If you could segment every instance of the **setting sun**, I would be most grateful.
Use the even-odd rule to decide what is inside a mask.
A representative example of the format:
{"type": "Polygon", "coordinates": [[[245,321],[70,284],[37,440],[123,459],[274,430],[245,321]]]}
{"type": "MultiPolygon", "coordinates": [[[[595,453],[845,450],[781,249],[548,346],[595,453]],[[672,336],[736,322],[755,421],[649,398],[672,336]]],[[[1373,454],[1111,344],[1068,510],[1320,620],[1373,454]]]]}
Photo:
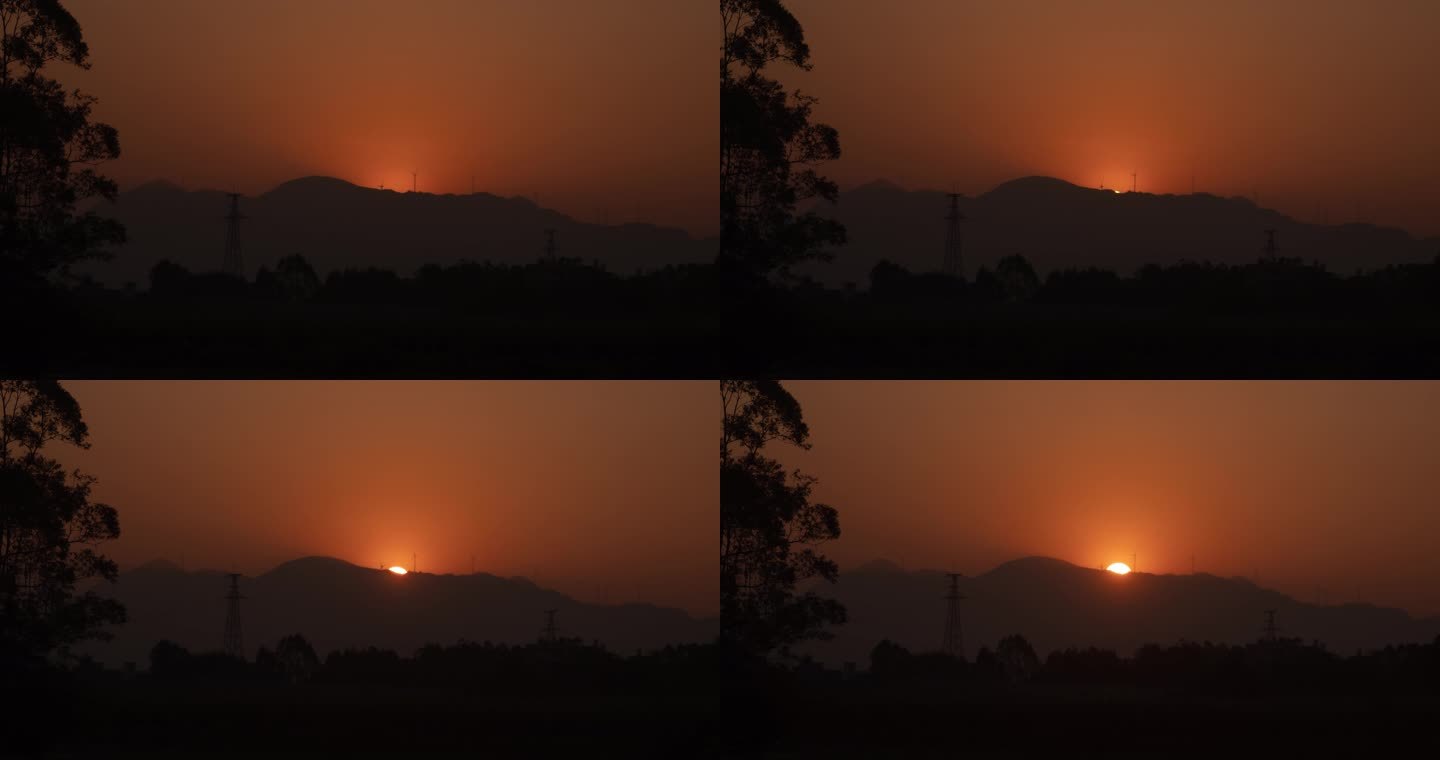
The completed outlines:
{"type": "Polygon", "coordinates": [[[408,572],[406,568],[399,566],[393,566],[387,569],[396,575],[406,575],[408,572]]]}
{"type": "Polygon", "coordinates": [[[1116,562],[1109,565],[1106,569],[1110,572],[1120,575],[1131,573],[1131,569],[1127,564],[1120,562],[1116,562]]]}

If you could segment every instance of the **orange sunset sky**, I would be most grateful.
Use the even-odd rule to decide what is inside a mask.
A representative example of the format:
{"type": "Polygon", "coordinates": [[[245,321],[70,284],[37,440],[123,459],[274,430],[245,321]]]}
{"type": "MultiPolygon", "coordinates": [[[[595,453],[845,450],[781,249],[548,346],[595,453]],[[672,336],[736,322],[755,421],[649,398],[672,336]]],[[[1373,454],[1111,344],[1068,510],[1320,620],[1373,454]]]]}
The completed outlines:
{"type": "Polygon", "coordinates": [[[713,441],[718,433],[713,382],[64,382],[80,404],[94,443],[88,452],[55,445],[57,456],[99,479],[94,496],[119,510],[123,537],[103,547],[123,568],[158,558],[185,563],[187,569],[227,569],[253,575],[300,556],[329,555],[363,566],[410,565],[413,551],[423,572],[468,573],[473,556],[476,570],[503,576],[521,575],[586,601],[617,603],[640,601],[683,608],[697,615],[717,615],[718,566],[713,553],[719,500],[713,441]]]}
{"type": "Polygon", "coordinates": [[[92,71],[56,71],[64,83],[100,97],[96,115],[119,129],[124,156],[105,170],[127,185],[163,178],[193,189],[214,188],[257,194],[298,176],[325,174],[370,187],[410,188],[413,169],[424,192],[469,193],[470,187],[502,195],[525,195],[584,221],[647,221],[710,236],[718,227],[718,191],[715,180],[719,110],[714,79],[714,10],[708,5],[670,0],[627,0],[617,4],[579,0],[422,0],[400,3],[375,0],[249,0],[240,4],[187,0],[66,0],[91,44],[92,71]]]}
{"type": "Polygon", "coordinates": [[[846,568],[878,557],[899,562],[908,569],[946,569],[977,575],[1018,556],[1047,555],[1092,568],[1137,556],[1141,572],[1189,573],[1193,554],[1196,570],[1223,576],[1246,576],[1307,602],[1369,601],[1425,615],[1440,615],[1440,554],[1433,549],[1440,530],[1440,469],[1434,465],[1434,442],[1440,439],[1440,383],[1364,382],[854,382],[786,382],[803,407],[815,446],[807,453],[776,445],[772,454],[820,479],[814,497],[839,509],[842,537],[824,550],[846,568]]]}
{"type": "Polygon", "coordinates": [[[788,0],[807,33],[815,69],[808,74],[778,65],[773,73],[788,85],[821,98],[814,117],[839,129],[844,157],[826,169],[842,186],[883,178],[913,189],[947,189],[975,195],[1009,179],[1037,173],[1084,185],[1129,188],[1135,170],[1140,191],[1162,193],[1198,191],[1250,197],[1305,221],[1364,221],[1407,228],[1422,235],[1440,235],[1440,99],[1432,95],[1440,75],[1440,4],[1427,0],[1219,0],[1176,2],[1145,0],[911,0],[886,4],[865,0],[788,0]]]}

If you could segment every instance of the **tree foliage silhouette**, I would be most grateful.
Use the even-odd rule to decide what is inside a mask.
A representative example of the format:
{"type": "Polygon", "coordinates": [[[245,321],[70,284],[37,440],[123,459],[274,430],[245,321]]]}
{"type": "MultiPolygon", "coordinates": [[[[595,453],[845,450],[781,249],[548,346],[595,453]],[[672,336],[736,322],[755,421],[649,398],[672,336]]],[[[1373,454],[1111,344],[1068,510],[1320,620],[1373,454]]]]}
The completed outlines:
{"type": "Polygon", "coordinates": [[[118,190],[114,182],[100,175],[94,167],[121,154],[115,128],[90,120],[95,98],[77,91],[68,91],[44,73],[52,62],[89,69],[89,51],[79,24],[58,0],[0,0],[0,143],[0,281],[13,291],[38,288],[70,277],[72,264],[106,256],[105,246],[124,241],[122,226],[92,213],[76,214],[77,202],[97,196],[113,200],[118,190]]]}
{"type": "MultiPolygon", "coordinates": [[[[290,683],[299,683],[310,679],[320,667],[320,660],[312,645],[301,634],[292,634],[279,640],[273,655],[262,649],[264,654],[273,660],[272,665],[276,672],[290,683]]],[[[257,656],[257,663],[261,660],[257,656]]]]}
{"type": "Polygon", "coordinates": [[[90,500],[94,478],[66,468],[43,452],[54,441],[88,449],[88,430],[76,400],[56,382],[0,381],[0,659],[15,665],[34,663],[52,653],[67,654],[69,645],[88,638],[105,638],[102,625],[124,621],[124,608],[116,601],[100,597],[92,591],[76,594],[76,583],[94,577],[115,580],[117,565],[94,550],[97,543],[120,536],[116,509],[90,500]]]}
{"type": "Polygon", "coordinates": [[[995,654],[1003,671],[1008,679],[1016,681],[1027,680],[1039,670],[1040,664],[1037,654],[1028,640],[1018,634],[1012,634],[1000,640],[995,654]]]}
{"type": "Polygon", "coordinates": [[[755,280],[777,273],[784,278],[797,263],[832,256],[827,247],[845,243],[844,226],[810,212],[796,213],[797,203],[816,196],[835,201],[839,187],[816,172],[815,165],[841,156],[838,134],[831,126],[810,123],[815,99],[800,92],[788,93],[780,83],[763,75],[770,63],[784,62],[805,70],[812,68],[802,26],[780,0],[722,0],[721,101],[721,247],[718,261],[726,273],[755,280]]]}
{"type": "Polygon", "coordinates": [[[810,501],[815,479],[798,471],[788,471],[778,462],[763,455],[762,450],[769,442],[782,441],[807,450],[809,433],[798,401],[776,381],[721,381],[721,396],[724,413],[721,443],[721,576],[722,640],[743,652],[764,655],[778,649],[785,655],[791,645],[805,640],[829,638],[826,626],[845,622],[845,610],[839,602],[796,589],[801,582],[817,577],[833,583],[839,573],[836,564],[816,551],[816,544],[840,537],[838,512],[832,507],[810,501]]]}

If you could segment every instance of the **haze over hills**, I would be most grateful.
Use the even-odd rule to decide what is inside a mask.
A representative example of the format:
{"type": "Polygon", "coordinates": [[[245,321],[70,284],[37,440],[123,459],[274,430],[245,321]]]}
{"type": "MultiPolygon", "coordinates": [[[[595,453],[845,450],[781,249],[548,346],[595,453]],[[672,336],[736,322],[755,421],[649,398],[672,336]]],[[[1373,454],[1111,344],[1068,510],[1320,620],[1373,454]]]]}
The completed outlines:
{"type": "MultiPolygon", "coordinates": [[[[1405,231],[1366,224],[1321,225],[1302,222],[1239,197],[1225,198],[1205,193],[1178,195],[1118,192],[1082,187],[1050,177],[1028,177],[1006,182],[979,196],[960,198],[965,273],[972,278],[980,266],[992,267],[1003,256],[1015,252],[1027,257],[1042,276],[1055,269],[1101,267],[1127,274],[1145,263],[1167,264],[1187,259],[1232,264],[1250,264],[1263,254],[1266,229],[1276,229],[1279,255],[1320,262],[1338,275],[1400,263],[1427,262],[1440,255],[1440,238],[1417,239],[1405,231]]],[[[840,220],[847,228],[848,241],[832,262],[809,265],[803,271],[831,287],[851,282],[865,289],[872,266],[885,258],[915,272],[939,270],[944,255],[949,201],[941,191],[908,191],[887,181],[876,181],[841,192],[836,205],[821,201],[812,207],[817,213],[840,220]]]]}
{"type": "MultiPolygon", "coordinates": [[[[718,632],[718,620],[694,618],[682,611],[645,604],[599,605],[583,603],[519,577],[503,578],[483,573],[464,575],[413,573],[403,576],[326,557],[311,557],[289,561],[259,576],[241,579],[243,634],[247,655],[253,658],[259,646],[273,647],[280,637],[299,632],[310,641],[322,658],[332,650],[376,646],[408,655],[426,643],[453,644],[462,639],[517,644],[536,641],[545,623],[544,610],[554,609],[560,636],[599,641],[619,655],[677,644],[710,642],[718,632]]],[[[97,591],[114,596],[127,606],[128,622],[115,628],[113,641],[85,645],[84,651],[111,666],[133,661],[143,668],[153,645],[167,638],[195,652],[220,650],[226,618],[228,579],[224,573],[210,570],[186,572],[169,562],[155,561],[122,573],[115,584],[100,584],[97,591]]]]}
{"type": "MultiPolygon", "coordinates": [[[[464,259],[513,264],[531,263],[545,255],[547,228],[556,230],[557,256],[601,261],[609,271],[622,274],[670,265],[713,261],[716,242],[695,238],[683,230],[638,223],[599,225],[580,222],[521,197],[501,197],[489,194],[441,195],[366,188],[328,177],[308,177],[287,182],[259,196],[241,198],[243,254],[247,276],[289,254],[302,254],[322,276],[336,269],[379,267],[407,275],[426,263],[447,264],[464,259]]],[[[225,248],[229,199],[223,191],[188,191],[169,183],[152,182],[120,194],[115,204],[98,204],[96,212],[119,220],[127,227],[127,242],[111,261],[94,264],[87,270],[106,285],[120,286],[129,281],[146,288],[151,266],[165,258],[196,272],[219,270],[225,248]]]]}
{"type": "MultiPolygon", "coordinates": [[[[1007,562],[981,575],[960,579],[962,625],[967,657],[972,658],[981,645],[994,648],[1001,637],[1016,633],[1026,636],[1041,657],[1059,648],[1096,646],[1128,656],[1145,643],[1168,645],[1184,640],[1236,644],[1252,643],[1261,637],[1267,609],[1275,609],[1280,636],[1322,641],[1331,651],[1347,654],[1401,643],[1428,643],[1440,635],[1440,618],[1416,619],[1401,610],[1356,603],[1324,606],[1304,603],[1241,578],[1223,578],[1203,573],[1191,575],[1155,575],[1139,572],[1123,576],[1050,558],[1032,557],[1007,562]]],[[[847,607],[849,622],[834,629],[835,639],[810,645],[805,651],[834,666],[849,660],[865,667],[872,647],[887,638],[915,651],[938,651],[943,637],[948,581],[943,570],[904,571],[890,562],[875,561],[841,573],[837,585],[818,584],[816,591],[841,601],[847,607]]]]}

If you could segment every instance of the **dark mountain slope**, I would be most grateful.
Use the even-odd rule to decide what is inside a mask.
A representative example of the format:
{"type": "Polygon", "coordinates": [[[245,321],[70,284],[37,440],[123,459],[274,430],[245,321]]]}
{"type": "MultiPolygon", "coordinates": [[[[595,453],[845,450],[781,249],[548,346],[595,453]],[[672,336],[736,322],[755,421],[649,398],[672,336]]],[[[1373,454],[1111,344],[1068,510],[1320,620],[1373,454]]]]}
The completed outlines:
{"type": "MultiPolygon", "coordinates": [[[[1100,267],[1127,274],[1145,263],[1169,264],[1185,259],[1240,264],[1252,263],[1263,253],[1268,228],[1276,230],[1279,255],[1320,262],[1337,273],[1433,259],[1440,254],[1440,239],[1419,240],[1404,231],[1362,224],[1320,225],[1301,222],[1242,198],[1224,198],[1209,194],[1173,195],[1116,192],[1082,187],[1050,177],[1027,177],[1007,182],[977,197],[960,198],[965,269],[968,275],[1008,254],[1021,253],[1043,274],[1054,269],[1100,267]]],[[[837,204],[819,203],[815,211],[845,223],[849,240],[831,263],[813,265],[805,271],[832,286],[849,281],[865,287],[873,265],[884,258],[914,271],[939,270],[946,240],[948,198],[940,191],[909,191],[879,180],[841,193],[837,204]]]]}
{"type": "MultiPolygon", "coordinates": [[[[518,264],[533,262],[545,254],[546,229],[556,230],[557,256],[601,261],[612,272],[623,274],[670,265],[711,261],[716,251],[714,240],[697,240],[684,231],[645,224],[601,225],[582,223],[520,197],[501,197],[489,194],[440,195],[371,189],[329,177],[308,177],[287,182],[260,196],[241,198],[243,255],[247,276],[288,254],[302,254],[323,275],[335,269],[380,267],[406,274],[427,263],[446,264],[463,259],[518,264]]],[[[109,286],[133,281],[144,288],[151,266],[165,258],[196,272],[219,270],[225,248],[229,198],[219,191],[189,191],[157,181],[121,194],[116,203],[96,206],[97,212],[120,220],[126,226],[128,240],[112,261],[94,265],[92,273],[109,286]]]]}
{"type": "MultiPolygon", "coordinates": [[[[452,644],[461,639],[523,644],[536,640],[544,624],[544,610],[556,609],[559,635],[599,641],[620,654],[672,644],[712,641],[718,630],[715,620],[697,620],[682,611],[645,604],[607,605],[585,604],[521,578],[503,578],[483,573],[469,575],[395,574],[379,569],[362,568],[334,558],[312,557],[287,562],[255,578],[241,578],[243,628],[246,651],[252,658],[259,645],[273,646],[280,637],[294,632],[306,636],[321,655],[342,648],[377,646],[407,654],[427,643],[452,644]]],[[[150,648],[160,639],[170,639],[196,652],[220,649],[226,616],[228,577],[216,571],[183,572],[169,563],[154,562],[121,574],[117,584],[100,588],[126,604],[129,621],[115,629],[115,640],[87,649],[105,663],[146,662],[150,648]]]]}
{"type": "MultiPolygon", "coordinates": [[[[1331,650],[1345,653],[1393,644],[1427,642],[1440,635],[1440,619],[1416,619],[1401,610],[1358,604],[1323,606],[1307,604],[1239,578],[1226,579],[1203,573],[1191,575],[1155,575],[1139,572],[1124,576],[1048,558],[1034,557],[1007,562],[978,577],[961,579],[963,631],[969,658],[983,645],[993,648],[1001,637],[1014,633],[1025,635],[1041,656],[1058,648],[1095,646],[1128,655],[1145,643],[1171,644],[1184,640],[1243,644],[1260,638],[1267,609],[1275,609],[1280,635],[1324,642],[1331,650]]],[[[942,571],[905,571],[873,563],[842,573],[838,584],[818,590],[845,603],[851,620],[835,630],[835,640],[814,645],[811,653],[828,662],[867,662],[870,648],[886,637],[918,652],[939,650],[945,621],[947,579],[942,571]]]]}

